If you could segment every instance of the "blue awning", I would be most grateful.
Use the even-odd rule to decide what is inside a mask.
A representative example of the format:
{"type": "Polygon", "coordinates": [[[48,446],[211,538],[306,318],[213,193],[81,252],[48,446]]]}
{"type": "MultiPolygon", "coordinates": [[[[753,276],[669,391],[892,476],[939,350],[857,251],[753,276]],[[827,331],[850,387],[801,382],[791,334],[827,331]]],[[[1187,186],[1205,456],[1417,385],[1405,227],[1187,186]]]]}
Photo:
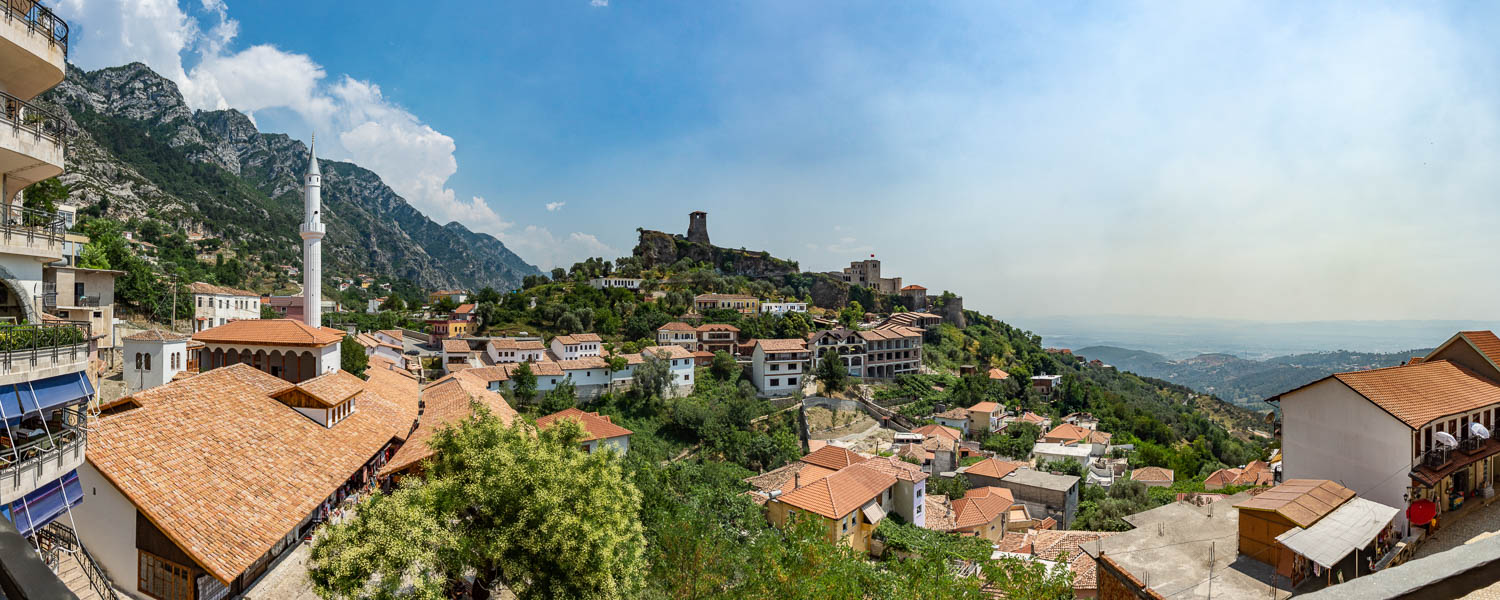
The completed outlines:
{"type": "Polygon", "coordinates": [[[94,388],[85,373],[77,372],[34,381],[0,386],[0,415],[9,425],[17,425],[24,416],[41,416],[41,411],[48,411],[55,408],[86,401],[94,395],[94,388]]]}
{"type": "Polygon", "coordinates": [[[11,503],[8,507],[11,519],[22,536],[27,536],[56,519],[70,508],[79,505],[84,499],[76,469],[57,480],[47,484],[29,494],[22,499],[11,503]]]}

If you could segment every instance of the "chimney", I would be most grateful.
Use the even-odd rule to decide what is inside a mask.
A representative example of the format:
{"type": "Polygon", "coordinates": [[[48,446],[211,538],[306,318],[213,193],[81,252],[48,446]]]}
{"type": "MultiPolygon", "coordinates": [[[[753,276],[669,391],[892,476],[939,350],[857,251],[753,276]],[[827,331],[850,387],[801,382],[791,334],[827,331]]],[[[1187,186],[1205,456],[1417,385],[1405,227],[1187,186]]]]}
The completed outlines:
{"type": "Polygon", "coordinates": [[[794,490],[800,488],[800,473],[794,473],[794,490]]]}

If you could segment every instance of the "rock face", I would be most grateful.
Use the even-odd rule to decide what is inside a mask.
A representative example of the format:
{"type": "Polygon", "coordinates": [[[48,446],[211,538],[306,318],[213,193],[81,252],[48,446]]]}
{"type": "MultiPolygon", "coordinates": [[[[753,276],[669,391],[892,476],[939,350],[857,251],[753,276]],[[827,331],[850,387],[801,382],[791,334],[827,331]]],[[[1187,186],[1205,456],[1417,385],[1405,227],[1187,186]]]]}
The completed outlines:
{"type": "MultiPolygon", "coordinates": [[[[301,245],[296,232],[302,217],[300,184],[309,156],[306,145],[285,135],[261,133],[249,117],[235,110],[192,111],[185,103],[176,85],[138,62],[86,73],[70,66],[66,80],[40,99],[64,109],[74,131],[63,181],[73,186],[73,202],[82,208],[97,206],[108,218],[158,220],[165,225],[220,238],[251,265],[301,264],[301,245]]],[[[541,273],[490,235],[473,232],[457,223],[437,224],[411,206],[374,173],[351,163],[322,160],[324,219],[329,231],[324,246],[324,269],[330,277],[367,273],[407,279],[424,288],[515,289],[526,275],[541,273]]]]}
{"type": "Polygon", "coordinates": [[[683,259],[712,264],[723,274],[761,279],[766,278],[779,278],[799,272],[797,262],[774,258],[770,253],[724,248],[693,241],[659,231],[641,230],[638,243],[633,252],[642,262],[642,267],[649,268],[670,266],[683,259]]]}

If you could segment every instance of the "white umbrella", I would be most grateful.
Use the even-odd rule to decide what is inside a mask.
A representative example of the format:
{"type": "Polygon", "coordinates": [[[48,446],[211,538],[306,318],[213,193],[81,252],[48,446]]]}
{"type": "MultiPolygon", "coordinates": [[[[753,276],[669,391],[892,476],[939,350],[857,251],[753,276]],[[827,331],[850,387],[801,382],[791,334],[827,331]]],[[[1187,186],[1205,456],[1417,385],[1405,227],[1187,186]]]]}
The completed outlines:
{"type": "Polygon", "coordinates": [[[1477,422],[1470,423],[1470,431],[1472,435],[1481,439],[1489,439],[1491,436],[1490,432],[1481,424],[1477,422]]]}
{"type": "Polygon", "coordinates": [[[1435,440],[1442,445],[1451,448],[1456,448],[1458,444],[1457,440],[1451,434],[1444,432],[1436,432],[1434,435],[1435,440]]]}

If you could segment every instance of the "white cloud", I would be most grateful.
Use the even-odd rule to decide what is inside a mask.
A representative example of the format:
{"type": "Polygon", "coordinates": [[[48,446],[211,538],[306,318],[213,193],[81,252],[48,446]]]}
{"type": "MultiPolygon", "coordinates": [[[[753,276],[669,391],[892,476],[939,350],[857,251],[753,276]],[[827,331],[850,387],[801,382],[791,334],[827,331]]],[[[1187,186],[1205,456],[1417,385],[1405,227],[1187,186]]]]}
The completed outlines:
{"type": "MultiPolygon", "coordinates": [[[[140,61],[176,83],[190,107],[203,110],[238,109],[254,119],[256,110],[287,109],[299,116],[320,138],[318,148],[320,157],[352,161],[372,170],[413,206],[440,223],[458,221],[473,230],[500,236],[512,227],[479,195],[463,201],[446,183],[458,170],[455,141],[384,96],[377,84],[345,76],[330,78],[323,67],[307,55],[288,52],[264,43],[231,52],[228,48],[238,34],[238,22],[230,18],[225,0],[200,0],[202,10],[215,22],[206,31],[173,0],[60,0],[57,11],[83,34],[76,36],[71,58],[86,70],[140,61]],[[184,60],[198,59],[190,69],[184,68],[184,60]]],[[[587,240],[575,240],[570,236],[560,241],[563,246],[589,247],[587,240]]]]}
{"type": "Polygon", "coordinates": [[[609,6],[609,0],[591,0],[589,4],[593,7],[605,7],[609,6]]]}
{"type": "Polygon", "coordinates": [[[566,267],[589,257],[603,257],[611,259],[621,255],[618,250],[602,242],[595,235],[578,232],[573,232],[559,238],[546,228],[530,225],[519,231],[506,233],[498,237],[511,249],[521,255],[525,256],[540,268],[547,270],[557,266],[566,267]]]}
{"type": "Polygon", "coordinates": [[[556,212],[562,208],[563,208],[566,202],[558,201],[560,202],[550,202],[545,204],[545,207],[548,212],[556,212]]]}

